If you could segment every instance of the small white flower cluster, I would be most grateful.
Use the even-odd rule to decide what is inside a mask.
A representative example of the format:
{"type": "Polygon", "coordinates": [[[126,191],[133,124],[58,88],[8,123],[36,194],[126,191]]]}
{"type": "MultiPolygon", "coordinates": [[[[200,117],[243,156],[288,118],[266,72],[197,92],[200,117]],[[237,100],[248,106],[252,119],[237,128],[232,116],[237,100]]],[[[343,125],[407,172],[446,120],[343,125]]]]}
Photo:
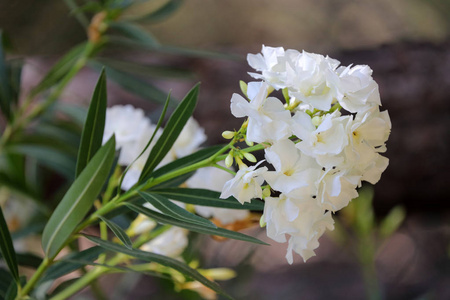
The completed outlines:
{"type": "MultiPolygon", "coordinates": [[[[145,152],[133,164],[133,162],[143,150],[156,129],[156,125],[152,124],[150,119],[145,116],[143,110],[134,107],[130,105],[117,105],[107,109],[103,142],[104,144],[114,133],[116,138],[116,148],[120,150],[118,164],[122,166],[128,166],[132,164],[125,176],[122,184],[122,188],[127,190],[133,186],[138,180],[147,160],[151,150],[162,133],[162,128],[158,129],[154,139],[145,152]]],[[[206,135],[195,119],[190,118],[183,129],[170,151],[160,164],[162,166],[173,161],[174,159],[191,154],[197,150],[202,143],[206,141],[206,135]]]]}
{"type": "Polygon", "coordinates": [[[390,133],[391,124],[387,111],[380,112],[379,108],[381,104],[377,83],[373,80],[371,67],[360,65],[344,67],[337,60],[315,54],[262,46],[262,54],[248,54],[248,63],[260,73],[248,73],[253,77],[262,81],[247,83],[246,99],[235,93],[231,100],[231,111],[234,117],[248,117],[245,140],[249,143],[263,143],[265,147],[265,159],[274,168],[270,172],[267,167],[259,167],[260,163],[250,167],[240,164],[240,170],[224,187],[221,197],[235,196],[241,203],[248,202],[253,198],[265,198],[265,207],[262,221],[266,224],[268,236],[278,242],[286,242],[286,233],[290,239],[286,257],[289,263],[293,263],[292,250],[301,255],[305,261],[312,256],[319,245],[318,240],[325,230],[334,228],[331,212],[335,212],[348,205],[349,201],[358,196],[356,189],[365,181],[375,184],[388,165],[388,159],[378,154],[386,151],[385,143],[390,133]],[[286,103],[270,95],[272,91],[281,89],[286,103]],[[348,112],[341,114],[341,107],[348,112]],[[260,187],[266,181],[267,187],[260,187]]]}

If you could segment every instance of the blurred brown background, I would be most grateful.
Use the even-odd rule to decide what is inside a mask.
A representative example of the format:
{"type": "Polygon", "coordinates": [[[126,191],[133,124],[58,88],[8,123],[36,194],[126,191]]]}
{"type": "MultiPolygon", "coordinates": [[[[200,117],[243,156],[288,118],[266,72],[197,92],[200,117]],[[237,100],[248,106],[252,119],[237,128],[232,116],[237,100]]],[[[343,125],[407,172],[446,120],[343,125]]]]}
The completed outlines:
{"type": "MultiPolygon", "coordinates": [[[[170,65],[185,67],[195,72],[196,79],[188,81],[157,81],[164,90],[174,89],[174,94],[180,98],[197,80],[202,82],[199,104],[195,116],[206,129],[211,144],[222,142],[220,132],[239,127],[240,121],[230,117],[229,103],[232,93],[239,92],[238,80],[250,81],[245,53],[258,53],[262,44],[326,54],[341,61],[343,65],[354,64],[369,64],[374,71],[374,77],[380,86],[383,108],[388,110],[392,120],[392,131],[386,155],[390,158],[390,165],[375,188],[374,206],[378,217],[382,217],[397,203],[407,208],[407,219],[399,231],[379,250],[377,262],[380,279],[387,299],[450,299],[450,218],[450,154],[450,0],[297,0],[270,1],[266,0],[188,0],[166,21],[156,24],[142,24],[164,44],[236,54],[242,59],[224,60],[165,56],[145,57],[145,53],[140,54],[143,60],[161,60],[170,65]]],[[[265,249],[258,248],[251,261],[257,266],[251,277],[246,276],[226,285],[240,299],[365,299],[359,268],[353,259],[325,236],[315,257],[307,263],[288,266],[284,260],[285,245],[274,245],[265,249]]],[[[26,82],[33,84],[58,56],[85,37],[84,32],[73,17],[68,16],[68,9],[62,0],[0,0],[0,27],[10,34],[16,53],[27,57],[32,67],[26,82]]],[[[230,241],[225,243],[210,242],[206,248],[206,263],[215,266],[239,266],[243,254],[239,251],[241,243],[230,241]]],[[[87,104],[96,76],[86,70],[66,93],[67,97],[82,104],[87,104]]],[[[129,102],[151,110],[155,106],[120,90],[111,83],[109,99],[111,104],[129,102]]],[[[135,289],[135,297],[143,299],[148,295],[135,289]]],[[[263,233],[255,229],[251,232],[262,238],[263,233]]]]}

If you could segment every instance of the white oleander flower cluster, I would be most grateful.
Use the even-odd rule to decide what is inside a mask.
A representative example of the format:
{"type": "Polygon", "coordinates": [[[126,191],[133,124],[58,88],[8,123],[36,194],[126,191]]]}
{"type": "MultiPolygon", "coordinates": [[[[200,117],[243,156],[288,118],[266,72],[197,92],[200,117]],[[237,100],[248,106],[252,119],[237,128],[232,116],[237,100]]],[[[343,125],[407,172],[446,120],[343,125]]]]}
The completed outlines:
{"type": "Polygon", "coordinates": [[[265,146],[265,160],[269,167],[257,165],[248,167],[236,156],[240,169],[234,178],[225,184],[221,197],[235,196],[241,203],[248,202],[253,198],[263,198],[266,202],[261,222],[266,224],[267,236],[278,242],[286,242],[288,236],[288,249],[286,257],[289,263],[293,262],[292,250],[302,256],[305,262],[319,245],[318,240],[326,229],[333,230],[334,222],[331,214],[347,206],[350,200],[358,196],[357,188],[365,181],[374,184],[379,181],[381,174],[388,166],[388,159],[379,154],[386,151],[385,143],[391,131],[391,123],[387,111],[380,112],[381,103],[377,83],[373,80],[371,68],[365,65],[341,66],[339,61],[317,54],[263,46],[261,54],[248,54],[248,64],[259,73],[248,73],[258,81],[243,85],[247,99],[235,93],[231,99],[231,112],[236,118],[248,117],[241,130],[234,135],[241,134],[248,144],[261,143],[265,146]],[[275,90],[282,90],[285,102],[270,94],[275,90]]]}

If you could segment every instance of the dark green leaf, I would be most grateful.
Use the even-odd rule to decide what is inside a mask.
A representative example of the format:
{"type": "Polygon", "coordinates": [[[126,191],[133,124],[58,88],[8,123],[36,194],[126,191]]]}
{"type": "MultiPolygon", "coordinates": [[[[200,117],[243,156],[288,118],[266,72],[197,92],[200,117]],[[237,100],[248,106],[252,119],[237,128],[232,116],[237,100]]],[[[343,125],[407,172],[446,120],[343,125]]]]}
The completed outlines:
{"type": "Polygon", "coordinates": [[[218,145],[217,146],[213,146],[203,149],[199,150],[196,152],[187,156],[178,159],[153,171],[149,177],[156,178],[160,176],[173,171],[193,164],[201,161],[210,157],[221,149],[224,146],[218,145]]]}
{"type": "Polygon", "coordinates": [[[164,106],[159,119],[151,137],[144,148],[138,156],[133,161],[130,165],[128,165],[124,172],[122,174],[119,183],[118,188],[121,188],[123,180],[130,167],[146,152],[148,148],[151,144],[160,128],[165,117],[169,103],[170,103],[170,92],[167,97],[167,99],[164,106]]]}
{"type": "Polygon", "coordinates": [[[9,79],[8,68],[6,61],[5,56],[3,49],[3,35],[0,30],[0,108],[4,116],[9,120],[11,119],[11,92],[9,79]]]}
{"type": "Polygon", "coordinates": [[[44,145],[22,144],[17,144],[15,145],[11,145],[6,149],[10,152],[20,153],[37,159],[39,163],[48,167],[69,179],[73,178],[73,175],[75,167],[75,158],[69,155],[51,147],[44,145]]]}
{"type": "Polygon", "coordinates": [[[83,265],[97,266],[104,267],[116,272],[133,272],[147,275],[161,278],[166,279],[171,279],[173,278],[169,276],[158,272],[147,270],[141,270],[143,269],[136,270],[130,267],[117,266],[116,264],[115,266],[104,264],[89,261],[77,259],[72,259],[68,258],[63,260],[65,262],[78,264],[83,265]]]}
{"type": "Polygon", "coordinates": [[[249,203],[242,204],[237,200],[233,197],[231,197],[224,199],[219,198],[220,193],[218,192],[202,189],[174,188],[167,189],[152,189],[150,193],[155,193],[166,197],[170,199],[175,200],[186,203],[197,205],[206,206],[227,208],[232,209],[239,209],[256,210],[260,211],[264,209],[264,204],[261,200],[254,199],[249,203]]]}
{"type": "Polygon", "coordinates": [[[54,280],[72,272],[79,269],[84,266],[91,262],[95,261],[104,251],[101,247],[96,246],[87,249],[80,252],[73,252],[62,258],[48,268],[44,275],[40,280],[40,284],[50,280],[54,280]],[[70,260],[79,260],[85,262],[73,262],[70,260]]]}
{"type": "Polygon", "coordinates": [[[243,60],[241,56],[230,54],[221,53],[203,50],[190,49],[186,48],[172,46],[156,45],[152,45],[132,40],[118,36],[113,36],[109,35],[107,38],[107,42],[109,45],[124,48],[143,51],[147,52],[150,51],[164,54],[168,54],[180,56],[192,57],[199,58],[222,59],[239,61],[243,60]]]}
{"type": "Polygon", "coordinates": [[[139,192],[142,198],[151,204],[157,209],[161,211],[165,215],[172,217],[181,221],[211,228],[217,228],[217,226],[208,220],[191,213],[170,201],[169,198],[156,194],[149,193],[143,192],[139,192]]]}
{"type": "MultiPolygon", "coordinates": [[[[160,103],[164,103],[167,97],[165,92],[157,88],[149,82],[142,80],[134,76],[129,73],[119,71],[112,68],[106,67],[105,69],[109,79],[111,79],[119,85],[126,90],[131,92],[143,98],[143,99],[160,103]]],[[[99,69],[103,66],[93,60],[89,61],[89,65],[95,69],[99,69]]]]}
{"type": "Polygon", "coordinates": [[[105,123],[107,102],[106,78],[105,71],[102,70],[93,94],[89,108],[85,124],[83,129],[77,161],[76,170],[76,176],[77,178],[89,161],[90,161],[102,144],[105,123]]]}
{"type": "Polygon", "coordinates": [[[122,228],[113,222],[103,217],[99,216],[99,217],[111,230],[115,235],[127,248],[132,249],[132,243],[129,237],[122,228]]]}
{"type": "Polygon", "coordinates": [[[122,253],[136,258],[145,261],[153,262],[172,268],[193,279],[198,281],[204,285],[210,288],[218,293],[223,295],[231,299],[231,297],[224,292],[217,283],[211,281],[206,278],[197,271],[191,268],[185,264],[175,259],[161,255],[149,252],[147,252],[135,249],[131,250],[125,247],[118,244],[103,240],[99,238],[93,236],[85,235],[85,237],[107,250],[122,253]]]}
{"type": "Polygon", "coordinates": [[[60,81],[69,71],[78,59],[82,54],[86,46],[86,42],[74,47],[74,48],[57,62],[51,69],[38,85],[34,88],[33,88],[31,92],[31,96],[35,96],[41,92],[51,87],[60,81]]]}
{"type": "Polygon", "coordinates": [[[169,119],[163,132],[150,153],[140,177],[140,182],[144,179],[148,178],[148,176],[163,159],[165,157],[172,147],[188,120],[191,116],[195,108],[197,101],[199,85],[197,84],[186,96],[178,106],[169,119]]]}
{"type": "Polygon", "coordinates": [[[156,212],[141,206],[138,206],[131,203],[125,203],[126,206],[135,211],[143,214],[151,218],[160,223],[164,224],[168,224],[187,229],[191,231],[202,233],[204,234],[222,236],[228,238],[250,242],[258,244],[269,245],[253,237],[237,232],[224,229],[219,227],[215,228],[211,228],[205,227],[198,225],[184,222],[176,219],[156,212]]]}
{"type": "Polygon", "coordinates": [[[43,260],[39,257],[36,255],[32,253],[17,253],[16,255],[17,257],[18,265],[23,266],[29,267],[37,269],[39,267],[43,260]]]}
{"type": "Polygon", "coordinates": [[[193,73],[185,69],[178,68],[166,66],[161,65],[161,66],[145,64],[141,62],[136,62],[119,60],[108,58],[103,58],[99,57],[95,60],[99,62],[99,63],[119,71],[132,74],[146,78],[150,77],[161,78],[193,79],[193,73]]]}
{"type": "Polygon", "coordinates": [[[136,19],[137,21],[152,22],[159,22],[165,19],[174,13],[180,7],[183,2],[183,0],[169,0],[169,1],[151,13],[140,16],[136,19]]]}
{"type": "Polygon", "coordinates": [[[141,44],[151,46],[158,46],[159,43],[154,36],[153,36],[147,31],[129,22],[112,22],[109,24],[109,28],[114,30],[129,39],[140,43],[141,44]]]}
{"type": "Polygon", "coordinates": [[[57,207],[51,217],[44,230],[42,239],[43,247],[47,257],[54,257],[70,236],[78,224],[85,216],[91,207],[101,190],[103,185],[108,177],[114,160],[115,152],[115,141],[114,136],[101,148],[100,148],[88,164],[69,189],[62,200],[57,207]]]}
{"type": "Polygon", "coordinates": [[[5,299],[7,291],[11,283],[15,283],[10,273],[9,272],[2,268],[0,268],[0,299],[5,299]]]}
{"type": "Polygon", "coordinates": [[[19,282],[19,275],[16,254],[14,248],[9,230],[1,208],[0,206],[0,251],[12,275],[16,282],[19,282]]]}
{"type": "Polygon", "coordinates": [[[78,124],[83,125],[85,122],[87,115],[87,111],[85,107],[83,107],[76,105],[68,103],[57,102],[51,107],[54,107],[56,111],[62,112],[66,115],[72,120],[78,124]]]}

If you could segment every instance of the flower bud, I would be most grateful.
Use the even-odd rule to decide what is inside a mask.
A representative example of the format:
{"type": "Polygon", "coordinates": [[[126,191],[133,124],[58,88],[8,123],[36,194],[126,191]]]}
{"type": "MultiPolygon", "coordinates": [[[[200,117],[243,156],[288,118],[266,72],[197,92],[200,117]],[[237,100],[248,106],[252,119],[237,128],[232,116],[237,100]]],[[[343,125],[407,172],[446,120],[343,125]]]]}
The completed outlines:
{"type": "Polygon", "coordinates": [[[247,88],[248,88],[247,84],[243,81],[242,80],[239,82],[240,88],[243,94],[247,97],[247,88]]]}
{"type": "Polygon", "coordinates": [[[237,165],[238,163],[239,169],[246,169],[249,167],[240,159],[242,158],[236,157],[235,158],[237,165]]]}
{"type": "Polygon", "coordinates": [[[260,223],[260,227],[262,228],[266,226],[267,223],[265,221],[264,215],[262,215],[259,222],[260,223]]]}
{"type": "Polygon", "coordinates": [[[222,137],[226,139],[230,139],[234,138],[235,134],[235,132],[229,131],[225,131],[222,133],[222,137]]]}
{"type": "Polygon", "coordinates": [[[245,143],[250,147],[251,147],[255,144],[252,142],[247,140],[247,137],[245,137],[245,143]]]}
{"type": "Polygon", "coordinates": [[[226,158],[225,160],[225,164],[228,168],[232,166],[233,164],[233,156],[231,152],[230,152],[226,158]]]}
{"type": "Polygon", "coordinates": [[[322,123],[323,117],[317,116],[313,117],[311,120],[313,125],[317,127],[322,123]]]}
{"type": "Polygon", "coordinates": [[[248,161],[255,163],[257,160],[255,156],[253,154],[244,152],[243,155],[248,161]]]}
{"type": "Polygon", "coordinates": [[[270,197],[271,195],[270,187],[268,186],[267,186],[263,189],[262,193],[263,199],[267,197],[270,197]]]}

